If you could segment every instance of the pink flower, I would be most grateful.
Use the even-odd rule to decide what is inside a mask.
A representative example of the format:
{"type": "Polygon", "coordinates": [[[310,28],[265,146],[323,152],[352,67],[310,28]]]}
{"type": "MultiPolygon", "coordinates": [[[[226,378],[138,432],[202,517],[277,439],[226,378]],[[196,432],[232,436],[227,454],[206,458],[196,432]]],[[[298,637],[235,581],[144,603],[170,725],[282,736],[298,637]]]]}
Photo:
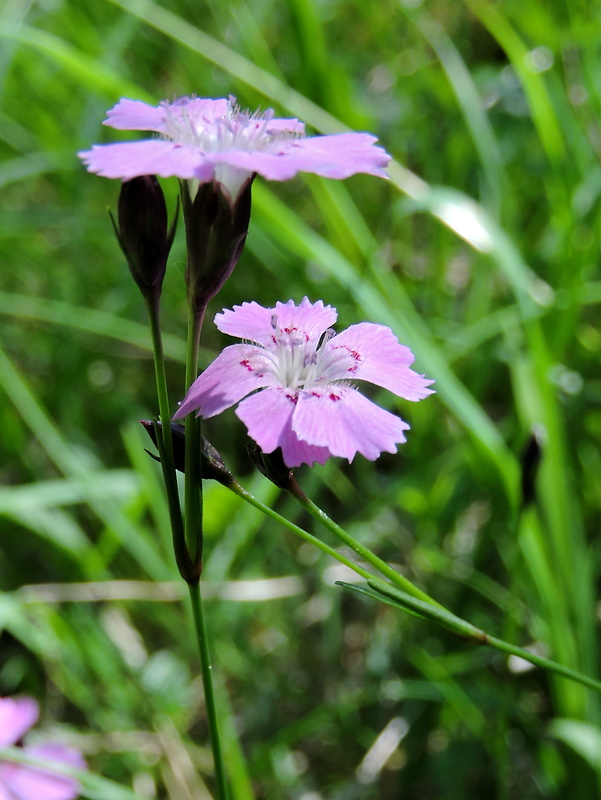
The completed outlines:
{"type": "MultiPolygon", "coordinates": [[[[80,787],[76,780],[51,771],[47,766],[37,767],[5,761],[0,761],[0,800],[71,800],[78,795],[80,787]]],[[[32,698],[0,698],[0,747],[9,747],[15,745],[36,722],[39,712],[38,704],[32,698]]],[[[85,769],[85,763],[80,753],[73,749],[57,743],[24,746],[23,751],[27,756],[45,762],[52,762],[80,769],[85,769]]]]}
{"type": "Polygon", "coordinates": [[[234,98],[217,100],[185,97],[171,103],[163,102],[157,108],[137,100],[123,99],[108,111],[106,125],[121,130],[146,130],[158,133],[159,137],[141,141],[99,145],[78,154],[89,170],[105,177],[129,180],[135,177],[152,174],[162,177],[174,176],[206,183],[214,180],[226,187],[233,202],[251,177],[257,173],[270,180],[282,181],[292,178],[299,171],[310,172],[331,178],[342,179],[357,173],[367,173],[387,178],[384,168],[391,158],[383,149],[374,145],[376,138],[366,133],[349,133],[305,138],[304,125],[296,119],[275,119],[272,110],[254,114],[238,109],[234,98]]]}
{"type": "Polygon", "coordinates": [[[220,331],[248,341],[228,346],[193,383],[173,419],[178,419],[197,409],[200,417],[209,418],[240,401],[236,414],[247,426],[249,434],[266,454],[280,447],[285,464],[290,467],[317,462],[323,464],[331,456],[341,456],[351,461],[357,452],[374,461],[382,451],[396,453],[396,444],[404,442],[407,423],[367,399],[354,388],[355,381],[362,380],[383,387],[408,400],[417,401],[433,393],[428,387],[431,381],[409,369],[414,360],[412,352],[400,343],[388,327],[371,323],[359,323],[336,335],[330,326],[337,320],[336,310],[320,301],[312,303],[305,297],[298,307],[292,300],[267,309],[252,301],[217,314],[215,322],[220,331]]]}

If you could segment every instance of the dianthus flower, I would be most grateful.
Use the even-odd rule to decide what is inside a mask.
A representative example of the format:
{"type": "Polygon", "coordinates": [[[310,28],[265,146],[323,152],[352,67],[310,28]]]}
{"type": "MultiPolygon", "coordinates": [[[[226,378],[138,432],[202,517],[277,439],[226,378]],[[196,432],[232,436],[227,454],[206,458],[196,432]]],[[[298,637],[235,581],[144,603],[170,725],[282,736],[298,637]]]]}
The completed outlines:
{"type": "MultiPolygon", "coordinates": [[[[71,800],[77,796],[80,788],[78,782],[71,778],[54,772],[46,765],[38,767],[4,761],[0,763],[0,800],[71,800]]],[[[24,735],[35,723],[39,714],[38,704],[32,698],[0,698],[0,747],[9,747],[17,744],[24,735]]],[[[57,743],[24,746],[23,751],[28,757],[48,763],[55,763],[81,769],[85,769],[85,763],[79,751],[57,743]]]]}
{"type": "Polygon", "coordinates": [[[136,100],[122,99],[107,114],[105,125],[121,130],[144,130],[156,132],[160,137],[140,141],[98,145],[79,154],[89,170],[105,177],[126,180],[145,175],[155,174],[161,177],[175,176],[184,179],[194,179],[201,183],[216,181],[226,188],[233,203],[253,175],[257,173],[270,180],[282,181],[290,179],[298,172],[308,172],[331,178],[342,179],[357,173],[366,173],[387,178],[384,168],[391,158],[382,148],[375,146],[376,138],[366,133],[349,133],[305,138],[304,124],[295,119],[277,119],[271,109],[261,114],[240,110],[233,99],[207,99],[183,97],[172,103],[162,102],[157,108],[136,100]]]}
{"type": "Polygon", "coordinates": [[[331,328],[337,317],[336,310],[320,301],[312,303],[305,297],[297,307],[292,300],[267,309],[254,302],[247,302],[216,315],[215,322],[220,331],[244,339],[245,343],[228,346],[193,383],[174,417],[178,419],[195,410],[204,418],[212,417],[241,400],[235,413],[245,424],[251,437],[266,454],[280,448],[287,467],[324,462],[331,456],[340,456],[352,461],[357,451],[372,461],[383,452],[396,452],[396,444],[404,442],[408,424],[363,396],[354,386],[356,381],[363,380],[387,389],[407,400],[417,401],[433,393],[428,387],[431,381],[409,369],[415,358],[409,348],[400,344],[389,327],[372,323],[359,323],[336,335],[331,328]]]}

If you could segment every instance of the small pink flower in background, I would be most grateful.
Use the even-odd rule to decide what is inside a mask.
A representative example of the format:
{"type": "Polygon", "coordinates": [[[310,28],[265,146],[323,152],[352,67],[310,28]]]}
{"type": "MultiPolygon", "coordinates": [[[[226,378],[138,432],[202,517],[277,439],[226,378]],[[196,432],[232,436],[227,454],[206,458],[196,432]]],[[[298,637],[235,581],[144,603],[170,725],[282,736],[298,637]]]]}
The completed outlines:
{"type": "Polygon", "coordinates": [[[193,383],[173,419],[180,419],[196,409],[203,418],[211,417],[240,401],[236,414],[246,424],[250,436],[266,454],[280,447],[285,464],[290,467],[317,462],[323,464],[331,456],[345,457],[351,462],[357,452],[373,461],[383,452],[396,453],[396,444],[404,442],[407,423],[367,399],[354,388],[356,381],[363,380],[387,389],[407,400],[417,401],[431,394],[431,381],[409,369],[415,358],[409,348],[400,344],[389,327],[371,323],[359,323],[336,335],[330,326],[337,320],[336,310],[320,301],[312,303],[305,297],[298,307],[292,300],[267,309],[252,301],[217,314],[215,322],[219,330],[248,342],[227,347],[193,383]]]}
{"type": "MultiPolygon", "coordinates": [[[[85,763],[82,756],[77,750],[58,743],[47,743],[24,746],[23,751],[27,756],[45,762],[44,766],[37,767],[0,760],[0,800],[71,800],[77,796],[80,788],[77,781],[69,777],[54,772],[45,764],[53,762],[79,769],[85,769],[85,763]]],[[[32,698],[0,698],[0,748],[16,745],[24,735],[36,723],[39,713],[38,704],[32,698]]]]}
{"type": "Polygon", "coordinates": [[[164,102],[157,107],[125,98],[107,113],[105,125],[121,130],[144,130],[156,132],[161,137],[138,141],[94,146],[91,150],[78,153],[89,170],[105,177],[126,180],[145,175],[155,174],[161,177],[174,176],[206,183],[214,180],[226,187],[233,203],[251,177],[257,173],[270,180],[282,181],[290,179],[299,172],[308,172],[331,178],[342,179],[357,173],[367,173],[386,178],[385,168],[391,157],[381,148],[375,146],[376,138],[366,133],[349,133],[305,138],[304,124],[295,119],[276,119],[271,109],[262,114],[239,110],[234,99],[206,99],[185,97],[172,103],[164,102]]]}

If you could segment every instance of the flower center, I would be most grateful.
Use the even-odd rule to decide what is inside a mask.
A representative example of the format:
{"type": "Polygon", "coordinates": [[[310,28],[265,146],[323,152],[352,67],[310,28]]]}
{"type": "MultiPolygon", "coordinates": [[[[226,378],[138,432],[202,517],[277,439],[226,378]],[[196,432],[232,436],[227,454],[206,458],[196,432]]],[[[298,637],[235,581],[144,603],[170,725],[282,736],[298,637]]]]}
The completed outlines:
{"type": "Polygon", "coordinates": [[[328,347],[329,342],[335,335],[335,331],[329,328],[317,342],[306,333],[294,327],[288,328],[279,328],[277,321],[277,317],[274,313],[271,321],[273,346],[270,350],[274,373],[279,383],[288,389],[297,390],[303,389],[308,390],[323,388],[330,384],[348,379],[355,368],[355,356],[345,347],[328,347]]]}
{"type": "Polygon", "coordinates": [[[221,102],[197,98],[174,104],[165,104],[166,123],[164,135],[178,144],[188,144],[206,152],[222,152],[230,150],[240,150],[248,152],[267,152],[282,142],[297,139],[303,135],[302,126],[299,122],[287,129],[276,124],[271,125],[274,115],[273,109],[268,109],[262,114],[258,112],[243,111],[236,104],[234,98],[221,102]]]}

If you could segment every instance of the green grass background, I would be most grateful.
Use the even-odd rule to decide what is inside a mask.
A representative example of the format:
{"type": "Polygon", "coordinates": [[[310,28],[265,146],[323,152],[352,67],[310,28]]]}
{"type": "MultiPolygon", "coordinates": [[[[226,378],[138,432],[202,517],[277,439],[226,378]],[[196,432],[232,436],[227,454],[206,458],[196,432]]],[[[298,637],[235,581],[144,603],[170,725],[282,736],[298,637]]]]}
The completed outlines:
{"type": "MultiPolygon", "coordinates": [[[[230,282],[212,303],[212,312],[246,300],[323,299],[338,308],[341,327],[365,319],[388,324],[417,355],[417,369],[436,379],[437,394],[420,404],[400,403],[384,392],[376,398],[411,422],[410,438],[397,455],[296,471],[303,488],[337,521],[460,616],[517,644],[534,646],[566,665],[597,676],[601,428],[599,231],[601,204],[601,17],[598,4],[581,1],[361,0],[163,0],[2,0],[0,24],[0,694],[29,693],[41,699],[46,733],[58,723],[85,752],[92,770],[146,798],[210,798],[213,779],[191,621],[174,568],[159,474],[137,420],[157,413],[145,310],[112,234],[106,208],[116,206],[119,184],[85,173],[74,152],[121,136],[100,126],[106,112],[122,95],[154,102],[186,94],[237,97],[241,105],[304,119],[313,132],[372,131],[395,159],[389,183],[361,175],[342,183],[302,176],[284,185],[255,181],[248,246],[230,282]],[[520,513],[520,458],[533,426],[546,439],[534,503],[520,513]]],[[[217,486],[206,491],[207,608],[234,800],[332,800],[599,797],[601,782],[600,704],[594,693],[463,642],[431,625],[336,588],[334,564],[217,486]],[[285,597],[242,599],[248,579],[267,596],[281,577],[285,597]],[[382,732],[393,737],[388,759],[381,755],[382,732]]],[[[326,535],[251,468],[241,425],[231,411],[207,424],[205,432],[254,494],[319,535],[326,535]]],[[[185,324],[184,249],[181,229],[173,249],[162,301],[172,402],[182,397],[185,324]]],[[[209,324],[203,337],[203,365],[225,344],[209,324]]],[[[88,785],[90,797],[120,797],[112,783],[88,785]]],[[[177,185],[165,181],[171,209],[177,185]]]]}

